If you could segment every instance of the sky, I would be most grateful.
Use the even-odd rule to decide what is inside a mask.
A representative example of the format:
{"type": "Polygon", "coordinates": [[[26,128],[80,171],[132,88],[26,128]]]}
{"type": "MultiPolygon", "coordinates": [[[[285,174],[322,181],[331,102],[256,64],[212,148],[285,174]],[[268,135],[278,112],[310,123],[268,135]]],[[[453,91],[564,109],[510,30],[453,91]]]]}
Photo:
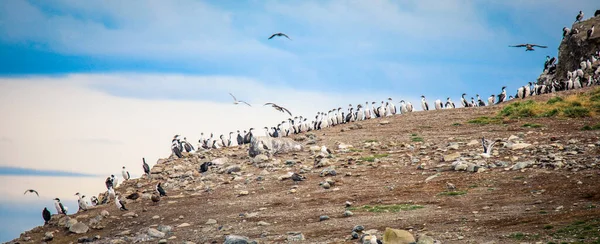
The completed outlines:
{"type": "Polygon", "coordinates": [[[536,0],[405,0],[336,1],[330,0],[203,1],[195,0],[166,1],[152,0],[105,1],[51,0],[46,1],[8,0],[0,3],[0,184],[12,186],[1,188],[0,213],[1,219],[20,220],[0,222],[0,241],[12,240],[21,232],[41,224],[41,210],[45,205],[55,214],[51,198],[58,197],[68,206],[76,207],[75,191],[91,196],[105,190],[103,179],[112,173],[120,177],[121,167],[126,166],[134,178],[142,175],[141,158],[146,158],[151,167],[159,158],[170,156],[170,138],[180,133],[195,145],[201,133],[219,135],[255,127],[273,126],[289,117],[261,104],[273,102],[288,108],[293,114],[311,118],[319,111],[355,104],[388,99],[411,101],[419,111],[419,97],[424,94],[429,102],[450,97],[457,105],[463,92],[469,98],[479,93],[484,100],[507,85],[508,94],[515,94],[518,87],[536,79],[542,70],[546,55],[556,56],[564,26],[571,27],[579,10],[584,10],[586,19],[592,16],[597,6],[596,0],[565,1],[548,0],[542,5],[536,0]],[[507,46],[523,43],[548,45],[533,52],[507,46]],[[229,92],[254,106],[233,105],[229,92]],[[40,198],[22,194],[28,187],[40,191],[40,198]],[[292,40],[280,37],[267,38],[276,31],[286,33],[292,40]]]}

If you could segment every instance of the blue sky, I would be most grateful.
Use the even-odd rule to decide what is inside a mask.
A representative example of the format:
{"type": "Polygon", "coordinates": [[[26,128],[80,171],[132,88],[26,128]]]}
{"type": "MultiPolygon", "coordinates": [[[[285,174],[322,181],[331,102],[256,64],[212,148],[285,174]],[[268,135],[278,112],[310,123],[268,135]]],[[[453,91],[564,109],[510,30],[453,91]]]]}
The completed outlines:
{"type": "Polygon", "coordinates": [[[167,1],[152,0],[104,1],[51,0],[45,1],[9,0],[0,2],[0,113],[4,116],[0,130],[0,182],[14,186],[0,191],[10,202],[0,202],[0,217],[16,220],[23,216],[23,224],[10,229],[0,222],[0,241],[5,241],[40,223],[42,204],[52,208],[52,198],[59,197],[75,207],[74,192],[79,191],[91,196],[104,189],[103,178],[111,174],[120,175],[121,166],[126,166],[134,177],[141,175],[141,157],[145,157],[151,166],[160,158],[168,156],[170,137],[175,134],[187,135],[191,142],[196,142],[200,132],[222,134],[251,127],[259,128],[288,118],[259,103],[273,102],[286,106],[296,115],[312,118],[316,112],[366,101],[380,101],[389,97],[410,101],[418,108],[419,95],[425,95],[430,102],[450,96],[457,104],[463,91],[470,97],[477,93],[485,99],[491,94],[499,94],[501,86],[507,86],[509,94],[514,94],[518,87],[536,79],[541,71],[546,55],[556,56],[564,26],[570,27],[580,9],[590,18],[598,6],[595,0],[568,1],[506,0],[477,1],[473,0],[393,0],[346,1],[294,0],[201,1],[193,0],[167,1]],[[21,195],[26,188],[37,188],[46,197],[33,205],[21,195]],[[549,46],[532,52],[508,46],[527,42],[549,46]],[[251,108],[232,106],[228,91],[256,106],[251,108]],[[266,40],[274,32],[284,32],[294,40],[278,38],[266,40]],[[97,177],[72,178],[85,175],[101,175],[97,177]],[[11,204],[30,207],[12,209],[11,204]]]}

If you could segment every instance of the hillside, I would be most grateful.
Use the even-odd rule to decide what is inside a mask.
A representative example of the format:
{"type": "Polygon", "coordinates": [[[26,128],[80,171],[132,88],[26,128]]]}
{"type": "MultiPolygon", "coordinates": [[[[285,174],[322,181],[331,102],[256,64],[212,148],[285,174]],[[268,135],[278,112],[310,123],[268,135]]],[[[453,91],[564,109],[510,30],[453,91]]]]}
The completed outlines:
{"type": "Polygon", "coordinates": [[[32,229],[10,243],[39,243],[52,231],[53,243],[76,243],[84,237],[99,238],[95,243],[140,243],[222,243],[227,235],[245,236],[260,243],[285,243],[292,240],[305,239],[299,243],[357,243],[351,236],[354,227],[360,225],[380,239],[386,227],[407,230],[427,244],[426,235],[444,243],[494,243],[598,241],[600,224],[600,189],[596,186],[600,178],[600,119],[600,88],[592,88],[531,97],[524,102],[513,100],[497,106],[419,112],[340,125],[312,133],[290,136],[303,145],[302,151],[249,158],[247,146],[200,152],[180,158],[161,159],[152,169],[152,179],[135,179],[124,182],[116,190],[125,196],[137,190],[146,194],[136,201],[126,200],[129,211],[119,211],[113,202],[67,217],[55,216],[49,225],[32,229]],[[495,147],[491,159],[478,156],[482,151],[480,138],[505,139],[495,147]],[[167,195],[156,205],[147,198],[158,181],[163,182],[167,195]],[[331,158],[317,159],[309,147],[324,145],[333,150],[331,158]],[[90,227],[86,233],[73,234],[64,226],[74,224],[74,219],[90,227]],[[308,178],[296,185],[290,179],[280,180],[288,171],[301,173],[308,178]],[[198,172],[199,164],[212,160],[216,165],[203,175],[198,172]],[[550,108],[558,109],[551,117],[539,117],[550,108]],[[456,190],[448,190],[445,183],[455,184],[456,190]],[[333,169],[336,175],[325,175],[333,169]],[[320,220],[325,214],[330,219],[320,220]],[[346,209],[346,201],[352,202],[346,209]]]}

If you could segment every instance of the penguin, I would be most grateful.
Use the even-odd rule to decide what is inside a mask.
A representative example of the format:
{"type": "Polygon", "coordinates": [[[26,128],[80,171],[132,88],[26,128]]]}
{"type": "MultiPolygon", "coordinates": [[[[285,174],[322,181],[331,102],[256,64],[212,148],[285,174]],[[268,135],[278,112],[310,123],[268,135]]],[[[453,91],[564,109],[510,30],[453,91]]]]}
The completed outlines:
{"type": "Polygon", "coordinates": [[[118,179],[113,175],[111,175],[111,181],[113,185],[113,188],[118,186],[118,179]]]}
{"type": "Polygon", "coordinates": [[[438,110],[443,109],[444,107],[444,106],[441,101],[442,100],[438,99],[435,101],[435,109],[438,110]]]}
{"type": "Polygon", "coordinates": [[[421,100],[422,110],[424,111],[428,111],[429,109],[429,107],[425,99],[425,96],[423,95],[421,96],[421,100]]]}
{"type": "Polygon", "coordinates": [[[523,86],[518,88],[516,97],[523,99],[525,98],[525,87],[523,86]]]}
{"type": "Polygon", "coordinates": [[[254,130],[254,128],[250,128],[247,134],[246,133],[243,139],[243,143],[246,144],[250,143],[253,135],[252,134],[252,130],[254,130]]]}
{"type": "Polygon", "coordinates": [[[51,219],[51,214],[47,208],[45,207],[42,212],[42,216],[44,220],[44,225],[48,224],[48,223],[51,219]]]}
{"type": "Polygon", "coordinates": [[[455,108],[455,105],[451,100],[449,96],[447,99],[446,106],[445,104],[446,108],[455,108]]]}
{"type": "Polygon", "coordinates": [[[482,101],[482,100],[478,94],[476,94],[477,99],[478,103],[478,106],[483,107],[481,106],[486,106],[484,101],[482,101]]]}
{"type": "Polygon", "coordinates": [[[75,195],[79,197],[78,202],[79,210],[86,211],[87,211],[87,205],[83,199],[81,198],[83,198],[78,191],[75,195]]]}
{"type": "Polygon", "coordinates": [[[130,179],[130,175],[128,171],[127,172],[124,165],[122,168],[122,175],[124,179],[124,181],[126,181],[130,179]]]}
{"type": "Polygon", "coordinates": [[[186,152],[191,153],[195,151],[195,150],[191,143],[188,142],[186,137],[184,137],[183,141],[182,139],[183,148],[186,152]]]}
{"type": "Polygon", "coordinates": [[[234,132],[230,132],[229,135],[227,146],[227,147],[231,147],[232,145],[232,136],[234,132]]]}
{"type": "Polygon", "coordinates": [[[563,27],[563,40],[566,36],[570,35],[571,31],[569,28],[565,27],[563,27]]]}
{"type": "Polygon", "coordinates": [[[413,112],[414,108],[411,102],[407,102],[406,105],[407,111],[409,112],[413,112]]]}
{"type": "Polygon", "coordinates": [[[241,146],[243,143],[243,137],[241,135],[239,130],[237,130],[237,138],[236,136],[238,146],[241,146]]]}
{"type": "Polygon", "coordinates": [[[468,107],[470,106],[468,102],[464,97],[466,96],[466,93],[463,93],[461,97],[461,103],[463,107],[468,107]]]}
{"type": "Polygon", "coordinates": [[[67,215],[67,211],[63,205],[60,201],[60,199],[58,198],[56,198],[52,200],[55,200],[55,207],[57,211],[57,214],[62,214],[67,215]]]}
{"type": "Polygon", "coordinates": [[[584,15],[583,11],[580,10],[578,16],[577,14],[575,22],[581,22],[582,18],[583,20],[584,15]]]}
{"type": "Polygon", "coordinates": [[[127,211],[128,209],[126,207],[124,202],[120,200],[120,195],[117,193],[115,196],[115,203],[118,209],[120,209],[122,211],[127,211]]]}
{"type": "Polygon", "coordinates": [[[471,103],[469,103],[469,107],[477,107],[478,105],[475,101],[475,100],[472,96],[471,99],[471,103]]]}
{"type": "Polygon", "coordinates": [[[166,196],[167,196],[167,195],[163,188],[162,187],[160,181],[156,186],[156,191],[159,193],[161,197],[166,196]]]}
{"type": "Polygon", "coordinates": [[[150,177],[150,168],[148,164],[146,162],[144,157],[143,159],[143,168],[144,172],[148,177],[149,179],[150,177]]]}
{"type": "Polygon", "coordinates": [[[490,106],[494,104],[495,100],[495,96],[493,93],[488,99],[488,106],[490,106]]]}
{"type": "Polygon", "coordinates": [[[391,112],[388,112],[392,115],[395,115],[397,113],[396,108],[392,101],[392,98],[388,98],[389,102],[389,111],[391,112]]]}

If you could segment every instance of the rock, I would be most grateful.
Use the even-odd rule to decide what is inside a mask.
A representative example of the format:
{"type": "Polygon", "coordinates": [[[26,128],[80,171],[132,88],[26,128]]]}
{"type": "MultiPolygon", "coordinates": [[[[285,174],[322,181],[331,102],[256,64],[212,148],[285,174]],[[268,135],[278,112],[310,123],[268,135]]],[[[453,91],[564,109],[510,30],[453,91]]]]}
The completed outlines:
{"type": "Polygon", "coordinates": [[[389,121],[385,120],[383,121],[382,121],[378,124],[382,125],[386,125],[390,123],[389,121]]]}
{"type": "Polygon", "coordinates": [[[452,143],[450,143],[447,148],[453,150],[458,150],[459,148],[459,144],[454,142],[452,143]]]}
{"type": "Polygon", "coordinates": [[[124,214],[123,213],[122,217],[127,217],[131,218],[139,216],[134,212],[129,212],[124,214]]]}
{"type": "Polygon", "coordinates": [[[338,149],[343,150],[348,149],[354,147],[351,145],[342,143],[338,145],[338,149]]]}
{"type": "Polygon", "coordinates": [[[473,146],[478,145],[482,142],[479,140],[471,140],[468,144],[467,142],[467,146],[473,146]]]}
{"type": "Polygon", "coordinates": [[[513,170],[518,170],[529,167],[530,166],[534,164],[536,162],[530,161],[525,161],[523,162],[518,162],[514,165],[512,165],[514,166],[510,168],[513,170]]]}
{"type": "Polygon", "coordinates": [[[444,161],[447,162],[453,161],[459,158],[462,155],[458,152],[454,152],[456,153],[449,154],[444,156],[444,161]]]}
{"type": "Polygon", "coordinates": [[[416,242],[416,241],[412,234],[409,232],[405,230],[394,229],[387,227],[386,227],[383,238],[383,242],[387,244],[408,244],[416,242]]]}
{"type": "Polygon", "coordinates": [[[515,150],[523,149],[528,147],[532,145],[531,144],[525,143],[515,143],[510,146],[510,149],[515,150]]]}
{"type": "Polygon", "coordinates": [[[235,235],[229,235],[225,237],[225,241],[224,244],[246,244],[251,243],[248,237],[235,235]]]}
{"type": "Polygon", "coordinates": [[[209,225],[217,224],[217,220],[212,219],[208,219],[206,223],[204,224],[209,225]]]}
{"type": "Polygon", "coordinates": [[[360,225],[358,225],[354,227],[353,230],[355,232],[361,232],[365,229],[364,226],[360,225]]]}
{"type": "Polygon", "coordinates": [[[79,222],[75,219],[70,218],[65,224],[65,227],[68,228],[72,227],[75,224],[79,222]]]}
{"type": "Polygon", "coordinates": [[[358,239],[359,238],[359,234],[357,232],[353,231],[351,234],[351,238],[354,239],[358,239]]]}
{"type": "Polygon", "coordinates": [[[520,138],[514,135],[510,135],[512,136],[509,136],[508,141],[516,141],[520,139],[520,138]]]}
{"type": "Polygon", "coordinates": [[[274,138],[261,136],[259,137],[254,137],[250,144],[249,151],[249,156],[254,157],[257,155],[262,154],[266,152],[270,154],[270,155],[274,155],[280,153],[285,153],[302,150],[302,145],[299,143],[289,138],[274,138]],[[265,145],[269,149],[263,149],[265,145]]]}
{"type": "Polygon", "coordinates": [[[106,210],[102,210],[100,215],[104,217],[106,217],[110,215],[108,211],[106,210]]]}
{"type": "Polygon", "coordinates": [[[249,194],[249,191],[243,190],[239,192],[238,195],[239,196],[244,196],[249,194]]]}
{"type": "Polygon", "coordinates": [[[157,228],[157,230],[166,234],[172,231],[173,228],[171,226],[167,225],[159,225],[157,228]]]}
{"type": "Polygon", "coordinates": [[[257,224],[257,225],[262,226],[268,226],[271,224],[264,221],[259,221],[257,224]]]}
{"type": "Polygon", "coordinates": [[[323,215],[319,217],[319,221],[329,220],[330,219],[329,216],[325,215],[323,215]]]}
{"type": "Polygon", "coordinates": [[[53,232],[45,232],[43,240],[45,241],[49,241],[53,240],[53,232]]]}
{"type": "Polygon", "coordinates": [[[418,239],[417,244],[434,244],[435,240],[431,237],[423,234],[424,235],[421,235],[418,239]]]}
{"type": "Polygon", "coordinates": [[[348,217],[353,216],[353,213],[351,211],[347,210],[346,210],[343,215],[345,216],[343,217],[348,217]]]}
{"type": "Polygon", "coordinates": [[[226,171],[227,174],[230,174],[234,172],[238,172],[241,171],[241,167],[237,165],[233,165],[228,167],[227,167],[225,171],[226,171]]]}
{"type": "Polygon", "coordinates": [[[337,174],[337,173],[334,168],[330,167],[325,169],[324,169],[320,172],[319,176],[321,177],[330,176],[336,176],[337,174]]]}
{"type": "Polygon", "coordinates": [[[320,185],[325,189],[330,189],[331,185],[327,182],[325,182],[320,185]]]}
{"type": "Polygon", "coordinates": [[[304,235],[300,232],[287,232],[287,241],[292,242],[300,241],[304,241],[305,239],[304,235]]]}
{"type": "Polygon", "coordinates": [[[158,243],[160,244],[164,244],[168,242],[167,241],[166,239],[162,239],[161,240],[160,239],[158,243]]]}
{"type": "Polygon", "coordinates": [[[157,238],[163,238],[165,237],[165,233],[161,232],[158,230],[153,228],[149,228],[147,233],[148,233],[149,236],[157,238]]]}
{"type": "Polygon", "coordinates": [[[89,229],[89,227],[83,223],[79,222],[77,223],[76,223],[69,228],[69,231],[73,233],[80,234],[86,233],[89,229]]]}
{"type": "Polygon", "coordinates": [[[315,167],[317,167],[317,168],[330,166],[331,164],[330,160],[327,158],[322,158],[320,159],[316,162],[315,167]]]}
{"type": "Polygon", "coordinates": [[[439,177],[441,175],[440,173],[436,173],[436,174],[430,176],[425,179],[425,181],[426,183],[430,181],[435,178],[439,177]]]}
{"type": "Polygon", "coordinates": [[[189,223],[183,223],[177,226],[175,227],[179,228],[191,226],[189,223]]]}
{"type": "Polygon", "coordinates": [[[258,154],[260,155],[255,156],[252,160],[253,163],[258,164],[266,162],[269,160],[268,156],[267,156],[263,154],[258,154]]]}
{"type": "Polygon", "coordinates": [[[350,201],[346,201],[345,203],[345,207],[349,207],[353,205],[352,204],[350,201]]]}

